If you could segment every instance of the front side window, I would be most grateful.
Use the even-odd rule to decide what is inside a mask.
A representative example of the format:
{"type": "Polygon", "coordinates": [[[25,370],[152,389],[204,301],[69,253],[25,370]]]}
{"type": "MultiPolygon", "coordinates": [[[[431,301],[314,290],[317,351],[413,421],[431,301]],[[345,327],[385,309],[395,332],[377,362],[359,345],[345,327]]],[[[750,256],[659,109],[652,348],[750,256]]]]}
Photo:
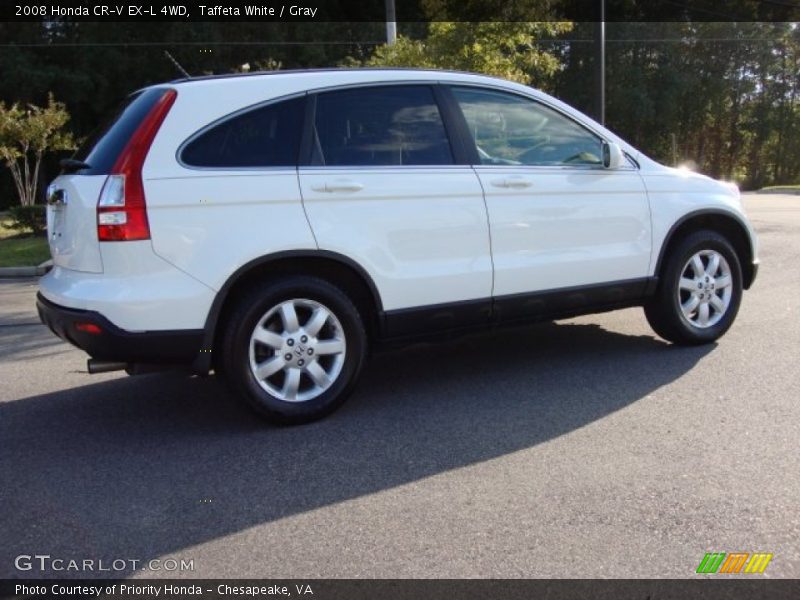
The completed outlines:
{"type": "Polygon", "coordinates": [[[461,109],[476,145],[481,164],[493,165],[572,166],[602,166],[602,140],[563,115],[537,102],[508,93],[465,87],[453,87],[452,91],[461,109]]]}
{"type": "Polygon", "coordinates": [[[322,93],[317,98],[312,158],[313,165],[342,166],[446,165],[453,164],[453,157],[442,119],[432,89],[426,86],[391,86],[375,88],[364,88],[322,93]]]}
{"type": "Polygon", "coordinates": [[[181,154],[182,161],[188,166],[216,168],[265,167],[293,167],[297,164],[305,102],[305,97],[283,101],[253,109],[228,118],[202,133],[186,145],[181,154]]]}

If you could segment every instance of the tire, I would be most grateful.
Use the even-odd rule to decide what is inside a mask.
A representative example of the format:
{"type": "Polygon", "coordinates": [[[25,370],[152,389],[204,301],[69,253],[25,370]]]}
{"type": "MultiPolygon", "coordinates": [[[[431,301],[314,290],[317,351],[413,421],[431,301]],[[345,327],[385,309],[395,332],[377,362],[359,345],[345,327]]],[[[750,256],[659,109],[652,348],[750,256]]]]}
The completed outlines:
{"type": "Polygon", "coordinates": [[[739,309],[742,295],[742,278],[741,267],[737,254],[726,238],[712,230],[702,230],[690,234],[678,242],[666,258],[655,294],[645,305],[645,314],[650,325],[659,336],[675,344],[688,345],[698,345],[713,342],[724,334],[731,326],[739,309]]]}
{"type": "Polygon", "coordinates": [[[270,422],[284,425],[307,423],[328,415],[342,404],[354,387],[366,357],[367,338],[362,319],[353,303],[340,289],[321,279],[297,276],[250,288],[237,303],[228,317],[220,348],[224,377],[247,403],[270,422]]]}

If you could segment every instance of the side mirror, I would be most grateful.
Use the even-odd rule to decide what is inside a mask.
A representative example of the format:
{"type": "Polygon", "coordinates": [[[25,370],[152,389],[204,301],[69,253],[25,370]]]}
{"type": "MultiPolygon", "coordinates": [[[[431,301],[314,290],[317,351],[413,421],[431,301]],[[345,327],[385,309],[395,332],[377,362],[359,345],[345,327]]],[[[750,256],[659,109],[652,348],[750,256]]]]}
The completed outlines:
{"type": "Polygon", "coordinates": [[[617,169],[623,166],[625,162],[624,154],[620,146],[613,142],[604,141],[602,145],[603,163],[604,168],[609,169],[617,169]]]}

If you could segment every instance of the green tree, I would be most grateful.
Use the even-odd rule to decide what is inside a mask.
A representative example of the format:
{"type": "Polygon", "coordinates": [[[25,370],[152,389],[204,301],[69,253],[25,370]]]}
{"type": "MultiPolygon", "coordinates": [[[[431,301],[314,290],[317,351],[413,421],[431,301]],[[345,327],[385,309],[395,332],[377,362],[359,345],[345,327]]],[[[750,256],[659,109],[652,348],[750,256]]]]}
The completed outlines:
{"type": "Polygon", "coordinates": [[[10,170],[21,205],[28,206],[35,204],[39,179],[39,172],[42,159],[47,152],[74,149],[75,142],[71,133],[64,129],[70,117],[64,104],[55,101],[50,93],[47,106],[43,107],[32,105],[22,109],[17,103],[7,107],[5,103],[0,102],[0,157],[10,170]]]}
{"type": "Polygon", "coordinates": [[[551,76],[559,69],[560,63],[556,57],[538,47],[536,41],[544,37],[552,37],[570,30],[573,24],[566,22],[433,22],[428,25],[426,38],[417,40],[399,35],[396,44],[379,46],[363,64],[371,66],[437,68],[475,72],[497,76],[527,84],[534,84],[548,89],[551,76]]]}

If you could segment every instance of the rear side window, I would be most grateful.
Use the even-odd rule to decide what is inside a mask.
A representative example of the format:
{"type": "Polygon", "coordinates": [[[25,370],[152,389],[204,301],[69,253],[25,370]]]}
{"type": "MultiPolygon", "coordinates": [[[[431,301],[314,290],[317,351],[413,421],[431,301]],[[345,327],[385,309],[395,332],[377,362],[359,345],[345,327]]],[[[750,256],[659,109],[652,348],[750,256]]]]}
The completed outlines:
{"type": "Polygon", "coordinates": [[[106,174],[110,173],[119,156],[142,121],[168,88],[150,88],[131,96],[105,125],[100,127],[93,133],[76,153],[75,158],[89,164],[91,168],[79,171],[81,174],[94,175],[106,174]]]}
{"type": "Polygon", "coordinates": [[[312,164],[335,166],[436,165],[453,165],[453,156],[440,113],[432,89],[427,86],[392,86],[338,91],[319,94],[317,99],[312,164]]]}
{"type": "Polygon", "coordinates": [[[187,144],[181,154],[181,161],[188,166],[218,168],[296,166],[304,115],[305,96],[252,109],[225,119],[199,135],[187,144]]]}

